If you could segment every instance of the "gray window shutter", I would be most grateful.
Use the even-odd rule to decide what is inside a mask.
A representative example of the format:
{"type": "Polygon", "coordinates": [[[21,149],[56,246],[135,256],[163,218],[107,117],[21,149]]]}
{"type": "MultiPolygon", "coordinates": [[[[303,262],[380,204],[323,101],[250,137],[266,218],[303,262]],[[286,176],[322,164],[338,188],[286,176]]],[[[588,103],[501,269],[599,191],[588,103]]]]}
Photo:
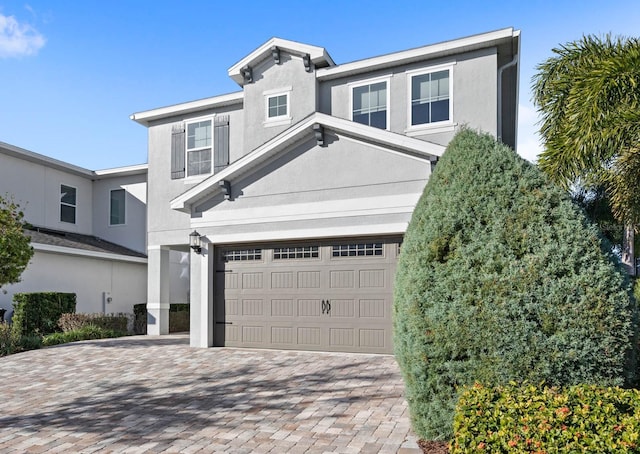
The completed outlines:
{"type": "Polygon", "coordinates": [[[229,115],[224,115],[222,116],[216,116],[214,123],[214,173],[217,173],[229,165],[229,115]]]}
{"type": "Polygon", "coordinates": [[[171,146],[171,179],[179,179],[185,177],[185,126],[183,122],[172,127],[171,146]]]}

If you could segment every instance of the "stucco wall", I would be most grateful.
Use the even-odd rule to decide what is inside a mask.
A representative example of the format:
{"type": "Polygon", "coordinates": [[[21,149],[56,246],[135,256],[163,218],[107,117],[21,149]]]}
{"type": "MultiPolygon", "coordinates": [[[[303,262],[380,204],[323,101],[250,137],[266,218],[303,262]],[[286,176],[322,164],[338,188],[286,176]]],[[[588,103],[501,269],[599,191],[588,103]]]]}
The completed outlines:
{"type": "Polygon", "coordinates": [[[146,174],[109,178],[95,181],[93,191],[93,217],[94,235],[107,240],[140,252],[146,252],[146,213],[147,191],[146,174]],[[125,189],[125,223],[121,225],[110,225],[110,192],[114,189],[125,189]]]}
{"type": "MultiPolygon", "coordinates": [[[[350,84],[364,82],[373,78],[388,77],[390,81],[389,130],[404,135],[409,127],[409,117],[410,91],[408,71],[425,70],[442,65],[452,65],[453,81],[453,123],[458,126],[467,125],[496,135],[497,127],[497,56],[495,47],[465,54],[394,67],[353,76],[321,81],[319,89],[319,111],[351,121],[350,101],[351,97],[350,84]]],[[[456,131],[441,132],[438,127],[423,134],[411,134],[415,137],[443,145],[447,145],[456,131]]]]}
{"type": "Polygon", "coordinates": [[[280,64],[276,64],[271,57],[265,59],[253,69],[254,82],[246,84],[244,88],[245,145],[247,151],[255,149],[292,125],[298,122],[316,110],[316,84],[314,72],[306,72],[303,62],[301,57],[280,51],[280,64]],[[265,92],[273,95],[278,92],[282,92],[290,90],[289,104],[291,121],[285,125],[271,126],[266,116],[265,99],[265,92]]]}
{"type": "Polygon", "coordinates": [[[194,216],[192,225],[211,242],[244,241],[273,239],[382,233],[403,233],[415,204],[430,174],[430,162],[400,153],[384,151],[356,140],[327,131],[326,146],[320,147],[311,136],[291,150],[254,173],[232,184],[232,200],[226,201],[218,195],[197,207],[198,215],[194,216]]]}
{"type": "Polygon", "coordinates": [[[15,201],[19,202],[25,213],[26,220],[33,225],[86,234],[92,234],[92,203],[93,193],[92,182],[90,178],[68,173],[36,163],[20,159],[0,153],[0,193],[3,197],[7,193],[14,196],[15,201]],[[76,224],[60,222],[60,198],[61,184],[76,187],[76,224]]]}
{"type": "Polygon", "coordinates": [[[120,312],[132,313],[134,304],[146,302],[146,263],[132,263],[36,251],[28,267],[23,274],[21,282],[4,288],[8,293],[0,292],[0,307],[13,311],[12,298],[14,293],[21,292],[53,291],[77,293],[76,311],[85,313],[120,312]],[[112,303],[103,307],[103,292],[111,292],[112,303]]]}

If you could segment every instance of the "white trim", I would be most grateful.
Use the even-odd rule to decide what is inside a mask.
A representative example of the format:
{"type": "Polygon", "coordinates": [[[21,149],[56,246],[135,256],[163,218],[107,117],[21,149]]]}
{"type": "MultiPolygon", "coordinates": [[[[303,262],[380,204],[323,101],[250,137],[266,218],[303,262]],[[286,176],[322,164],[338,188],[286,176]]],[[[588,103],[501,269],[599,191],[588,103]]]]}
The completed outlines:
{"type": "Polygon", "coordinates": [[[137,165],[134,165],[122,167],[106,169],[98,170],[94,172],[96,176],[109,177],[115,177],[132,175],[141,174],[146,174],[148,171],[148,164],[141,164],[137,165]]]}
{"type": "Polygon", "coordinates": [[[405,233],[409,222],[398,223],[354,226],[329,227],[306,229],[272,231],[268,232],[234,233],[215,235],[205,233],[210,243],[217,244],[226,244],[270,241],[289,240],[310,240],[381,235],[401,235],[405,233]]]}
{"type": "Polygon", "coordinates": [[[347,84],[349,92],[349,110],[350,120],[353,121],[353,89],[365,86],[369,86],[376,83],[385,82],[386,86],[386,126],[384,129],[388,131],[390,130],[390,109],[391,75],[392,74],[381,76],[369,79],[351,82],[347,84]]]}
{"type": "Polygon", "coordinates": [[[392,67],[453,55],[499,45],[519,37],[521,32],[510,27],[503,29],[421,47],[352,62],[332,67],[317,69],[316,74],[317,80],[329,80],[392,67]]]}
{"type": "Polygon", "coordinates": [[[336,65],[324,48],[296,42],[274,37],[256,49],[231,67],[228,71],[228,75],[237,83],[241,86],[245,84],[240,70],[246,66],[252,66],[256,63],[270,57],[272,47],[277,47],[281,50],[298,56],[309,55],[314,66],[331,66],[336,65]]]}
{"type": "Polygon", "coordinates": [[[339,200],[331,200],[320,202],[300,203],[277,206],[264,206],[233,210],[204,213],[202,217],[192,219],[190,227],[203,230],[209,227],[218,227],[286,222],[306,220],[312,220],[359,217],[366,216],[396,214],[403,214],[411,215],[421,194],[417,193],[339,200]]]}
{"type": "Polygon", "coordinates": [[[119,254],[99,252],[79,249],[31,242],[34,250],[38,251],[55,253],[99,259],[103,259],[136,263],[147,263],[147,258],[128,256],[119,254]]]}
{"type": "Polygon", "coordinates": [[[291,124],[292,120],[291,111],[291,95],[292,87],[288,86],[281,89],[269,90],[263,92],[264,102],[265,106],[264,111],[264,118],[263,125],[266,127],[279,126],[291,124]],[[286,96],[286,114],[273,117],[269,117],[269,100],[281,96],[286,96]]]}
{"type": "Polygon", "coordinates": [[[127,190],[121,187],[116,187],[118,188],[108,189],[109,196],[108,211],[109,209],[108,216],[108,227],[119,227],[126,226],[128,217],[129,217],[127,213],[127,208],[128,204],[126,200],[127,198],[127,190]],[[111,223],[112,199],[111,195],[113,191],[123,191],[124,195],[124,201],[123,199],[124,207],[124,222],[116,224],[111,223]]]}
{"type": "Polygon", "coordinates": [[[182,103],[131,114],[130,119],[144,126],[149,126],[152,121],[176,116],[180,115],[184,115],[215,108],[241,103],[244,99],[244,91],[239,91],[231,93],[199,100],[182,103]]]}
{"type": "Polygon", "coordinates": [[[448,131],[454,130],[454,88],[453,84],[454,74],[454,67],[456,62],[438,65],[407,71],[406,70],[407,102],[407,125],[405,133],[413,135],[418,135],[445,132],[444,128],[448,131]],[[417,125],[412,125],[412,113],[413,97],[412,90],[413,86],[412,81],[413,77],[439,72],[446,70],[449,72],[449,119],[444,121],[426,123],[422,123],[417,125]]]}
{"type": "Polygon", "coordinates": [[[275,89],[271,89],[263,91],[263,95],[274,95],[292,91],[292,86],[287,86],[275,89]]]}

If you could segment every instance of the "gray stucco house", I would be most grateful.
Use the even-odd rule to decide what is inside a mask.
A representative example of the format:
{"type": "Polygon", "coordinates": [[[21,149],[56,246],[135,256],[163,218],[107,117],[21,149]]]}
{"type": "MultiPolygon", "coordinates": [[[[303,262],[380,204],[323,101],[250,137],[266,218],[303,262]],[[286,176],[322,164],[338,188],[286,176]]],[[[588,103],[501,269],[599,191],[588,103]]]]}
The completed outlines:
{"type": "Polygon", "coordinates": [[[192,347],[231,346],[381,353],[392,352],[391,311],[395,265],[410,216],[435,164],[456,131],[464,125],[491,133],[515,149],[517,117],[520,31],[505,29],[338,65],[323,48],[273,37],[227,70],[241,91],[132,114],[132,119],[148,128],[148,333],[168,333],[168,311],[171,300],[170,259],[172,251],[190,252],[189,267],[192,347]]]}

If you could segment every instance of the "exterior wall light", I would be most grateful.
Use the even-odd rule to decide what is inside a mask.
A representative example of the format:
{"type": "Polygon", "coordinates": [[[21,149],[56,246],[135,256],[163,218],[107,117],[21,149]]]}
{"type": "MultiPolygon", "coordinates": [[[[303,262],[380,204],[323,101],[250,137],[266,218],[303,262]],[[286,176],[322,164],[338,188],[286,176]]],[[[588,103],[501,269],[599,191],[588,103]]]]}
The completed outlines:
{"type": "Polygon", "coordinates": [[[190,247],[196,254],[200,254],[202,252],[201,241],[201,237],[199,233],[195,230],[189,235],[189,243],[190,247]]]}

